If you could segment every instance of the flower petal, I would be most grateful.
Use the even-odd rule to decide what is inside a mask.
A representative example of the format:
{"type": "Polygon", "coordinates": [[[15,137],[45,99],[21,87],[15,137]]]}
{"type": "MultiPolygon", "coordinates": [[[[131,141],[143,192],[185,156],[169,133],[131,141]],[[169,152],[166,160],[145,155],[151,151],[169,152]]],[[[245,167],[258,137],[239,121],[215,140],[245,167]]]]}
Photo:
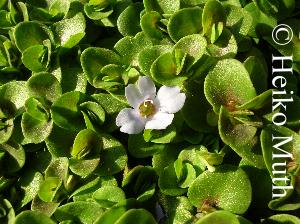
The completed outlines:
{"type": "Polygon", "coordinates": [[[174,114],[163,113],[159,112],[160,113],[156,113],[151,119],[146,122],[145,129],[164,129],[171,124],[174,117],[174,114]]]}
{"type": "Polygon", "coordinates": [[[157,94],[157,99],[159,102],[160,107],[159,109],[161,112],[174,113],[178,112],[183,106],[185,101],[186,97],[184,93],[180,93],[180,88],[176,86],[174,87],[162,86],[159,90],[157,94]]]}
{"type": "Polygon", "coordinates": [[[156,88],[153,81],[149,77],[145,76],[141,77],[140,77],[138,81],[138,86],[141,93],[145,100],[149,98],[153,100],[156,95],[156,88]]]}
{"type": "Polygon", "coordinates": [[[116,125],[120,127],[120,131],[126,133],[131,134],[135,134],[139,133],[144,129],[145,125],[145,120],[144,120],[140,117],[139,116],[134,109],[124,108],[126,109],[121,110],[116,119],[116,125]]]}
{"type": "Polygon", "coordinates": [[[125,88],[125,95],[129,103],[133,108],[137,108],[143,101],[144,99],[142,95],[138,89],[136,85],[132,84],[130,84],[126,87],[125,88]]]}

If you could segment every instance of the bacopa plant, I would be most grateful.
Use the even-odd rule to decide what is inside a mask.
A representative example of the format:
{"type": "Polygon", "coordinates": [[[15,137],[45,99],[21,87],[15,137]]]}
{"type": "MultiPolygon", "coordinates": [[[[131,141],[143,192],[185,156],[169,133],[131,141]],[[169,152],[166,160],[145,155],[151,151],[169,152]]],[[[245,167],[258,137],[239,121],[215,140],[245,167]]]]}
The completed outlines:
{"type": "Polygon", "coordinates": [[[300,224],[300,97],[299,92],[300,58],[300,2],[295,0],[89,0],[0,0],[0,224],[233,224],[300,224]],[[274,41],[274,28],[282,23],[291,28],[289,33],[280,31],[276,38],[291,38],[287,44],[281,45],[274,41]],[[278,74],[272,67],[286,69],[278,74]]]}

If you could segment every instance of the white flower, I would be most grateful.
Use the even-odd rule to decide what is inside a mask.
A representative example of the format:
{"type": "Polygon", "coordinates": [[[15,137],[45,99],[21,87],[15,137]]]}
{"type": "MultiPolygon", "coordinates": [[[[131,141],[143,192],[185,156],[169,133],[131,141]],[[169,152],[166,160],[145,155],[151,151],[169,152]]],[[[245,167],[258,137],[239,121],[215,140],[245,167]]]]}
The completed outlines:
{"type": "Polygon", "coordinates": [[[125,94],[127,99],[129,103],[133,108],[126,108],[121,111],[118,115],[116,119],[116,126],[121,127],[119,131],[130,134],[135,134],[139,133],[145,129],[164,129],[171,124],[174,117],[174,113],[178,112],[183,106],[185,101],[186,97],[184,93],[180,93],[180,88],[176,86],[174,87],[162,86],[156,94],[156,88],[153,82],[149,77],[144,76],[139,78],[137,86],[133,84],[129,84],[125,89],[125,94]]]}

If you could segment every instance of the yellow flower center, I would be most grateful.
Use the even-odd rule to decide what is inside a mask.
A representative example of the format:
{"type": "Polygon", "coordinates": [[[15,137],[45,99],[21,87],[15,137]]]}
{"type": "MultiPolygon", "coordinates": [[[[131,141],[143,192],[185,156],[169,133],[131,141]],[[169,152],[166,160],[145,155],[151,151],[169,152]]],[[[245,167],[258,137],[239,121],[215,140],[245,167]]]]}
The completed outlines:
{"type": "Polygon", "coordinates": [[[143,117],[147,118],[154,115],[156,112],[156,110],[153,100],[148,99],[146,100],[141,104],[140,103],[139,109],[140,115],[143,117]]]}

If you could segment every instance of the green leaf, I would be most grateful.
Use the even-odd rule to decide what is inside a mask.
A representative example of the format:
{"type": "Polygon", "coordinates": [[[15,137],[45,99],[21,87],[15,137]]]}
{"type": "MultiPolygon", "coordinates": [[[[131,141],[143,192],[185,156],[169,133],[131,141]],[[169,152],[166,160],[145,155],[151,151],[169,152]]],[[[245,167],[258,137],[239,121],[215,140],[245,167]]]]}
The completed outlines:
{"type": "Polygon", "coordinates": [[[192,223],[194,218],[194,208],[189,201],[185,196],[173,197],[165,195],[160,195],[160,196],[159,200],[163,208],[167,215],[166,220],[167,218],[166,223],[170,224],[173,223],[181,223],[185,224],[192,223]]]}
{"type": "Polygon", "coordinates": [[[130,210],[120,217],[116,223],[117,224],[124,224],[136,222],[138,223],[149,224],[155,224],[157,223],[153,217],[151,213],[144,209],[130,209],[130,210]]]}
{"type": "Polygon", "coordinates": [[[62,183],[62,179],[61,181],[60,178],[56,177],[47,177],[40,186],[38,193],[39,198],[45,202],[52,202],[57,194],[58,191],[62,183]]]}
{"type": "Polygon", "coordinates": [[[0,151],[5,152],[4,156],[0,160],[1,174],[6,173],[10,174],[11,173],[17,172],[19,170],[24,166],[25,162],[25,152],[22,146],[17,143],[13,142],[7,142],[4,144],[0,145],[0,151]]]}
{"type": "Polygon", "coordinates": [[[215,128],[209,123],[208,118],[208,114],[211,113],[214,115],[214,113],[211,106],[206,99],[204,93],[204,89],[203,80],[202,82],[190,81],[185,83],[186,94],[186,98],[185,103],[182,109],[183,116],[186,123],[193,129],[200,132],[213,132],[215,128]]]}
{"type": "Polygon", "coordinates": [[[53,128],[51,133],[45,141],[48,150],[54,158],[61,157],[69,157],[70,155],[70,148],[72,148],[73,143],[77,133],[69,130],[63,129],[54,124],[53,128]]]}
{"type": "Polygon", "coordinates": [[[124,215],[127,210],[130,209],[139,207],[139,205],[136,200],[137,199],[131,198],[119,202],[119,203],[115,205],[111,208],[105,211],[102,216],[97,219],[94,224],[115,224],[122,215],[124,215]]]}
{"type": "Polygon", "coordinates": [[[134,67],[138,65],[138,56],[141,51],[150,47],[153,45],[151,41],[143,32],[139,32],[139,33],[134,36],[136,37],[127,36],[121,39],[115,44],[114,49],[121,57],[123,64],[128,65],[134,66],[134,67]]]}
{"type": "Polygon", "coordinates": [[[267,77],[268,79],[268,70],[265,63],[262,63],[262,60],[266,60],[264,58],[260,58],[255,56],[250,56],[244,61],[244,65],[250,76],[252,82],[256,89],[257,93],[261,93],[267,90],[267,86],[268,82],[267,77]]]}
{"type": "Polygon", "coordinates": [[[100,70],[106,65],[111,64],[119,64],[120,62],[120,58],[117,54],[112,51],[107,49],[94,47],[90,47],[83,51],[83,52],[80,59],[83,70],[90,84],[93,84],[93,80],[98,76],[101,76],[100,70]]]}
{"type": "Polygon", "coordinates": [[[61,87],[57,79],[52,74],[48,73],[39,73],[30,77],[27,81],[27,87],[30,95],[34,97],[43,97],[51,102],[53,102],[58,98],[61,96],[62,92],[61,87]]]}
{"type": "Polygon", "coordinates": [[[64,157],[59,157],[61,158],[54,159],[53,158],[51,162],[45,171],[45,178],[52,177],[57,177],[61,180],[65,182],[67,181],[68,173],[68,169],[69,163],[68,158],[64,157]]]}
{"type": "Polygon", "coordinates": [[[236,107],[250,100],[256,96],[256,92],[250,79],[248,72],[240,62],[234,59],[225,59],[218,62],[216,66],[211,70],[205,79],[204,86],[204,90],[206,98],[213,107],[215,112],[218,112],[220,109],[221,104],[230,110],[235,110],[236,107]]]}
{"type": "Polygon", "coordinates": [[[96,94],[92,95],[92,98],[102,106],[106,113],[105,120],[104,125],[103,123],[102,129],[108,131],[106,132],[111,132],[117,129],[119,129],[118,128],[115,123],[116,118],[119,112],[123,109],[127,107],[127,104],[125,100],[125,98],[123,102],[120,101],[116,98],[109,94],[102,93],[96,94]]]}
{"type": "MultiPolygon", "coordinates": [[[[177,85],[182,85],[183,82],[187,79],[186,75],[184,75],[178,74],[181,72],[181,68],[176,63],[176,54],[169,53],[165,53],[158,57],[153,63],[150,70],[152,78],[156,81],[161,84],[170,86],[177,85]]],[[[185,57],[185,56],[180,57],[179,60],[184,63],[185,57]]]]}
{"type": "Polygon", "coordinates": [[[119,16],[117,22],[117,26],[120,33],[124,36],[132,36],[136,35],[140,30],[141,32],[140,21],[140,13],[143,9],[143,5],[140,3],[135,3],[133,4],[128,6],[119,16]]]}
{"type": "Polygon", "coordinates": [[[42,223],[45,224],[55,224],[55,222],[47,216],[42,213],[34,211],[23,211],[16,217],[15,224],[25,224],[23,223],[38,224],[42,223]]]}
{"type": "Polygon", "coordinates": [[[53,121],[51,120],[46,120],[42,121],[30,115],[29,113],[25,112],[22,116],[21,126],[22,128],[22,132],[27,141],[33,143],[40,143],[44,141],[50,134],[52,130],[53,126],[53,121]]]}
{"type": "Polygon", "coordinates": [[[298,166],[300,159],[300,146],[299,148],[300,137],[297,133],[285,127],[272,125],[269,125],[263,129],[260,137],[262,150],[265,163],[267,168],[269,172],[272,177],[274,176],[272,166],[276,160],[276,162],[286,162],[282,161],[282,157],[277,158],[273,158],[275,154],[286,154],[286,156],[291,157],[287,163],[287,167],[291,167],[287,171],[287,173],[292,173],[298,166]],[[280,150],[286,151],[284,152],[280,150]]]}
{"type": "Polygon", "coordinates": [[[160,27],[160,20],[162,19],[161,15],[158,12],[154,11],[150,11],[152,12],[146,12],[141,18],[141,27],[144,32],[148,37],[153,38],[159,39],[163,39],[164,35],[163,31],[160,27]]]}
{"type": "Polygon", "coordinates": [[[53,35],[47,26],[41,24],[37,22],[31,21],[29,22],[22,22],[20,23],[15,27],[14,34],[16,45],[21,52],[23,52],[28,48],[32,46],[39,45],[43,45],[43,42],[49,38],[52,43],[53,41],[53,35]],[[30,35],[27,34],[30,33],[30,35]]]}
{"type": "Polygon", "coordinates": [[[103,162],[97,169],[95,172],[99,175],[103,176],[112,175],[117,173],[124,169],[127,163],[128,158],[125,149],[121,143],[117,140],[111,136],[106,134],[101,134],[103,144],[103,148],[100,154],[100,157],[103,162]]]}
{"type": "Polygon", "coordinates": [[[87,183],[82,186],[78,187],[77,190],[74,191],[71,196],[71,198],[72,196],[74,201],[87,201],[91,199],[93,195],[93,193],[99,189],[100,188],[106,186],[113,186],[117,187],[118,184],[117,183],[116,179],[112,176],[104,176],[102,177],[98,177],[91,181],[87,183]]]}
{"type": "Polygon", "coordinates": [[[25,49],[22,54],[22,61],[25,66],[29,69],[34,72],[40,72],[45,71],[47,70],[47,66],[49,63],[48,58],[48,54],[51,54],[51,52],[48,52],[47,48],[43,45],[33,45],[35,46],[31,46],[25,49]]]}
{"type": "Polygon", "coordinates": [[[55,210],[54,216],[58,221],[71,220],[74,222],[79,222],[85,224],[90,224],[94,223],[95,220],[103,214],[104,210],[102,207],[95,202],[84,202],[79,201],[77,202],[71,202],[59,207],[56,211],[55,210]]]}
{"type": "Polygon", "coordinates": [[[168,32],[173,41],[177,42],[178,41],[183,37],[188,35],[200,33],[202,29],[202,9],[198,7],[193,7],[195,8],[191,8],[181,9],[179,10],[171,16],[171,17],[168,24],[168,32]]]}
{"type": "Polygon", "coordinates": [[[88,157],[87,158],[99,155],[100,151],[102,147],[102,143],[99,135],[92,130],[86,129],[79,132],[76,137],[71,151],[71,156],[79,159],[88,157]]]}
{"type": "Polygon", "coordinates": [[[182,195],[187,192],[187,188],[181,188],[178,183],[177,174],[176,176],[175,168],[173,163],[171,163],[171,164],[164,168],[164,169],[159,177],[158,184],[159,187],[162,192],[163,193],[167,195],[176,196],[182,195]]]}
{"type": "Polygon", "coordinates": [[[100,188],[93,193],[93,199],[96,200],[99,205],[105,208],[109,208],[118,202],[126,199],[125,194],[121,188],[114,186],[104,186],[100,188]]]}
{"type": "Polygon", "coordinates": [[[49,12],[53,17],[61,17],[66,16],[70,8],[70,1],[62,0],[53,0],[55,1],[50,1],[49,12]]]}
{"type": "Polygon", "coordinates": [[[84,5],[84,11],[88,18],[89,18],[93,20],[100,20],[109,17],[114,11],[112,7],[110,7],[100,8],[99,5],[93,5],[90,1],[89,3],[84,5]]]}
{"type": "Polygon", "coordinates": [[[101,105],[95,102],[89,101],[81,104],[80,105],[81,111],[84,117],[87,128],[89,128],[93,130],[97,129],[97,124],[98,126],[103,124],[105,120],[105,112],[101,105]]]}
{"type": "Polygon", "coordinates": [[[175,50],[180,50],[183,52],[188,54],[188,56],[192,58],[192,64],[197,62],[203,55],[205,52],[207,43],[205,38],[202,35],[198,34],[192,34],[194,35],[189,35],[182,38],[175,44],[174,49],[175,50]]]}
{"type": "Polygon", "coordinates": [[[86,24],[84,16],[82,13],[78,13],[73,17],[69,19],[65,19],[53,24],[53,33],[55,34],[56,40],[55,40],[61,47],[66,48],[71,48],[78,44],[83,37],[85,36],[85,32],[86,24]]]}
{"type": "Polygon", "coordinates": [[[273,28],[277,25],[277,20],[273,17],[267,15],[260,11],[253,1],[252,3],[246,5],[245,10],[251,14],[253,21],[249,35],[253,37],[258,37],[262,35],[270,35],[270,32],[271,34],[273,28]]]}
{"type": "Polygon", "coordinates": [[[210,0],[208,1],[207,1],[203,9],[202,20],[203,33],[208,36],[209,38],[212,31],[214,25],[221,23],[225,24],[226,19],[226,15],[225,10],[220,2],[215,0],[210,0]]]}
{"type": "Polygon", "coordinates": [[[128,150],[130,154],[136,158],[142,158],[151,156],[162,151],[166,146],[163,144],[157,144],[150,142],[146,142],[142,134],[137,134],[139,135],[130,135],[128,141],[128,150]]]}
{"type": "Polygon", "coordinates": [[[234,58],[237,53],[238,49],[237,43],[235,38],[234,36],[228,29],[224,28],[223,32],[215,42],[209,45],[208,44],[207,50],[210,55],[219,59],[232,58],[234,58]]]}
{"type": "Polygon", "coordinates": [[[238,109],[243,110],[259,110],[266,107],[271,105],[272,98],[272,94],[273,90],[271,89],[270,89],[255,97],[251,100],[247,102],[240,106],[238,106],[238,109]]]}
{"type": "Polygon", "coordinates": [[[191,203],[198,208],[198,212],[199,211],[205,212],[206,210],[215,209],[213,208],[223,209],[237,214],[241,214],[245,213],[249,206],[251,201],[251,185],[249,180],[246,174],[242,169],[229,165],[223,165],[217,167],[217,169],[213,172],[206,171],[199,175],[189,188],[188,193],[188,197],[191,203]],[[209,188],[206,186],[210,186],[209,188]]]}
{"type": "Polygon", "coordinates": [[[219,130],[220,136],[225,143],[229,145],[237,148],[247,144],[253,139],[256,133],[257,129],[257,128],[252,126],[241,123],[233,119],[233,117],[230,113],[226,108],[222,106],[220,109],[219,120],[219,130]]]}
{"type": "Polygon", "coordinates": [[[159,0],[161,1],[155,0],[144,0],[144,5],[147,12],[150,11],[156,11],[162,14],[172,14],[176,12],[176,11],[180,9],[180,0],[159,0]]]}
{"type": "Polygon", "coordinates": [[[138,63],[141,70],[145,75],[149,75],[150,73],[151,66],[156,59],[161,55],[165,53],[173,51],[172,50],[172,46],[170,45],[156,45],[149,48],[147,48],[141,51],[138,56],[138,63]]]}
{"type": "Polygon", "coordinates": [[[296,223],[294,224],[300,223],[300,219],[295,216],[287,214],[276,214],[278,215],[274,215],[268,218],[264,219],[262,223],[265,224],[277,224],[292,223],[296,223]]]}
{"type": "Polygon", "coordinates": [[[33,200],[34,197],[36,196],[41,184],[42,183],[44,179],[42,174],[39,172],[38,172],[31,169],[29,170],[23,174],[19,181],[20,186],[22,190],[24,193],[24,195],[20,204],[20,208],[24,206],[33,200]]]}
{"type": "Polygon", "coordinates": [[[194,224],[208,224],[212,223],[219,224],[240,224],[240,223],[235,215],[227,211],[216,211],[206,215],[194,224]]]}
{"type": "Polygon", "coordinates": [[[135,198],[139,201],[146,201],[152,197],[154,196],[157,178],[156,174],[153,168],[148,166],[142,167],[144,166],[136,166],[125,175],[123,180],[122,182],[122,186],[125,191],[129,197],[131,197],[135,198]]]}
{"type": "Polygon", "coordinates": [[[82,177],[86,177],[96,170],[100,162],[100,158],[84,159],[79,159],[71,158],[70,161],[70,170],[77,175],[82,177]]]}
{"type": "Polygon", "coordinates": [[[54,123],[60,127],[71,131],[78,131],[84,128],[85,124],[83,120],[79,105],[84,102],[86,98],[85,94],[76,91],[72,91],[64,94],[55,101],[52,105],[51,109],[51,113],[54,123]]]}
{"type": "Polygon", "coordinates": [[[0,89],[0,98],[2,102],[11,102],[14,106],[14,110],[18,110],[22,108],[25,104],[26,100],[29,98],[29,94],[27,89],[26,86],[26,82],[24,81],[13,81],[11,82],[10,82],[1,86],[0,89]]]}

